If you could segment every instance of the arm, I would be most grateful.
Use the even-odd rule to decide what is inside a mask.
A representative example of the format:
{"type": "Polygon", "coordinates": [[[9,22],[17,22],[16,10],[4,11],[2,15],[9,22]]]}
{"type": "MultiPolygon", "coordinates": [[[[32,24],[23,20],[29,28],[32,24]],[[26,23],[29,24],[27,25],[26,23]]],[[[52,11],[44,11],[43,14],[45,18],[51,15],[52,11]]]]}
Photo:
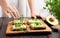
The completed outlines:
{"type": "Polygon", "coordinates": [[[30,6],[31,14],[35,12],[34,6],[34,2],[33,1],[35,0],[28,0],[29,6],[30,6]]]}
{"type": "Polygon", "coordinates": [[[4,13],[10,18],[13,17],[14,18],[18,18],[19,16],[17,9],[9,4],[7,0],[0,0],[0,4],[3,9],[4,13]]]}
{"type": "Polygon", "coordinates": [[[33,1],[35,0],[28,0],[29,5],[30,7],[31,13],[31,17],[37,18],[36,17],[34,14],[35,14],[34,3],[33,1]]]}
{"type": "Polygon", "coordinates": [[[0,0],[0,5],[3,6],[7,4],[7,0],[0,0]]]}
{"type": "Polygon", "coordinates": [[[41,19],[45,20],[45,17],[41,16],[40,14],[36,13],[34,6],[35,4],[34,5],[34,0],[28,0],[29,5],[30,7],[31,13],[31,17],[32,17],[36,18],[37,16],[43,18],[41,19]]]}

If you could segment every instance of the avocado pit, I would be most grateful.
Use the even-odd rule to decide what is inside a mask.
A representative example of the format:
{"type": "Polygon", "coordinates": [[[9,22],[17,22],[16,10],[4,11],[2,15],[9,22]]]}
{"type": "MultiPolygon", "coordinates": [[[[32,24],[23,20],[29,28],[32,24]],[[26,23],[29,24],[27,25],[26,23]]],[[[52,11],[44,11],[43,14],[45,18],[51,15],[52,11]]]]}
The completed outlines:
{"type": "Polygon", "coordinates": [[[54,18],[50,18],[49,20],[50,22],[54,22],[54,18]]]}

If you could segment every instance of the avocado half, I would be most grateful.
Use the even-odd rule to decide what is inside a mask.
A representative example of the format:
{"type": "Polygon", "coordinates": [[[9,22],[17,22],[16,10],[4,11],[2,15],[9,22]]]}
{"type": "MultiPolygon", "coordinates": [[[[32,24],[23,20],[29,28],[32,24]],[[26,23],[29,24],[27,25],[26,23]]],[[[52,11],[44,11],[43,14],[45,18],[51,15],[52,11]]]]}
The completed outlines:
{"type": "Polygon", "coordinates": [[[58,21],[54,16],[50,15],[46,17],[46,21],[50,24],[52,25],[56,25],[59,24],[58,21]]]}

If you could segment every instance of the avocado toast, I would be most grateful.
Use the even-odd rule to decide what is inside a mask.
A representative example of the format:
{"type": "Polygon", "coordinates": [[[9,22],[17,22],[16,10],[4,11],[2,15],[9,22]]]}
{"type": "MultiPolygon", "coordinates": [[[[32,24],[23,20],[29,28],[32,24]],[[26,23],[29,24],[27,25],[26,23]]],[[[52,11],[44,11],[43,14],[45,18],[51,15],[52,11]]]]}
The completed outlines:
{"type": "Polygon", "coordinates": [[[30,24],[30,28],[33,29],[38,29],[36,30],[41,29],[45,29],[46,27],[45,26],[41,24],[39,19],[35,18],[36,19],[31,19],[27,22],[30,24]]]}
{"type": "Polygon", "coordinates": [[[26,30],[26,28],[25,24],[14,24],[12,29],[15,30],[19,31],[20,30],[26,30]]]}
{"type": "Polygon", "coordinates": [[[25,27],[24,20],[22,19],[18,20],[13,20],[13,25],[12,29],[15,30],[26,30],[26,25],[25,27]]]}
{"type": "Polygon", "coordinates": [[[36,30],[41,29],[45,29],[46,27],[40,23],[38,22],[34,22],[36,23],[32,23],[30,26],[31,29],[38,29],[36,30]]]}

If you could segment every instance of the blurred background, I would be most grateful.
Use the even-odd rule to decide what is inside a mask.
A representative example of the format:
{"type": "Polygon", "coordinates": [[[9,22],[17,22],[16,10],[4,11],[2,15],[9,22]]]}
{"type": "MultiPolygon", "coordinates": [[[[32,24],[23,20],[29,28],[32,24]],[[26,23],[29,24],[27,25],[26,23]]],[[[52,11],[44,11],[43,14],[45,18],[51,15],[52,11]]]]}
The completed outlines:
{"type": "MultiPolygon", "coordinates": [[[[11,5],[16,7],[21,15],[22,12],[24,16],[25,17],[31,17],[30,14],[30,10],[28,2],[28,0],[8,0],[8,1],[11,5]]],[[[49,13],[48,9],[44,9],[45,6],[46,8],[45,4],[46,6],[45,1],[46,0],[34,0],[35,6],[35,11],[43,16],[47,17],[45,16],[49,15],[49,13]]],[[[0,6],[0,17],[4,17],[3,16],[2,10],[3,11],[0,6]]]]}

